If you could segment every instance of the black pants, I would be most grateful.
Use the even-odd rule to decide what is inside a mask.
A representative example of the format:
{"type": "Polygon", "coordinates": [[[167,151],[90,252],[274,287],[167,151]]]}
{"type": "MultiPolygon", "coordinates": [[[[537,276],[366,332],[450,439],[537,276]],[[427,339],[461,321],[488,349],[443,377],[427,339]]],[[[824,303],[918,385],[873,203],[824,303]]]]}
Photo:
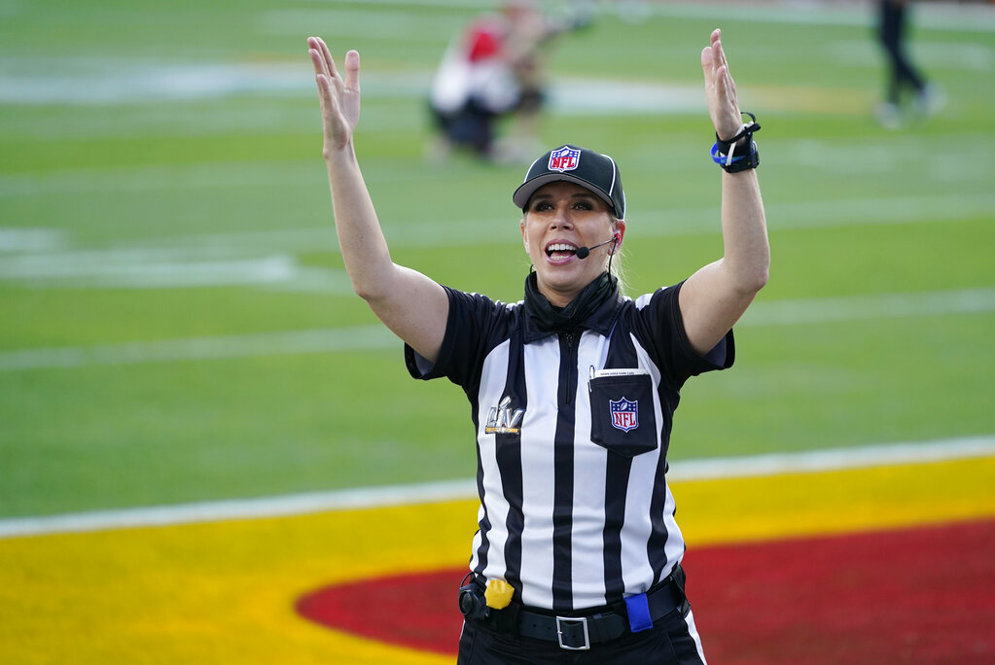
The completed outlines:
{"type": "Polygon", "coordinates": [[[455,145],[469,150],[479,156],[489,157],[492,151],[495,137],[495,128],[499,115],[485,109],[471,100],[456,112],[444,113],[430,107],[436,127],[445,137],[455,145]]]}
{"type": "Polygon", "coordinates": [[[674,619],[669,621],[665,619],[652,629],[636,633],[628,633],[611,642],[592,645],[588,651],[565,651],[553,642],[499,634],[471,620],[465,620],[459,646],[458,665],[703,665],[704,661],[699,655],[692,615],[685,618],[676,613],[674,619]]]}
{"type": "Polygon", "coordinates": [[[916,92],[922,91],[925,84],[922,76],[911,63],[905,51],[906,13],[905,3],[892,0],[880,0],[879,31],[879,39],[888,58],[887,101],[898,105],[903,89],[911,89],[916,92]]]}

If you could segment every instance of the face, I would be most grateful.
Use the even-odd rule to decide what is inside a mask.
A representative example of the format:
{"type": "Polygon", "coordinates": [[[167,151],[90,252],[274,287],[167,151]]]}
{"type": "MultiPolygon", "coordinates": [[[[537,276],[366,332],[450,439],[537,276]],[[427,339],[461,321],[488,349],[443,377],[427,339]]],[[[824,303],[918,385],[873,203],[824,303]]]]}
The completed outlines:
{"type": "Polygon", "coordinates": [[[608,204],[590,190],[573,183],[560,181],[547,184],[535,192],[528,203],[521,225],[524,246],[534,265],[540,292],[555,306],[565,306],[587,285],[606,270],[613,247],[617,248],[625,231],[625,221],[613,219],[608,204]],[[619,234],[619,242],[607,244],[592,250],[586,259],[579,259],[575,251],[582,246],[591,247],[612,238],[615,233],[619,234]]]}

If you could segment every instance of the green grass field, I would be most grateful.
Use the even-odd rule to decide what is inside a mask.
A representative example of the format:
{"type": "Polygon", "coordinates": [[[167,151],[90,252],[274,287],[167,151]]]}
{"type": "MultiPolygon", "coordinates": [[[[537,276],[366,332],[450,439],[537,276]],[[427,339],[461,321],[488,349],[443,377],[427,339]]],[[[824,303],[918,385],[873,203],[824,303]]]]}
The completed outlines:
{"type": "MultiPolygon", "coordinates": [[[[354,47],[362,52],[364,103],[356,146],[395,259],[449,285],[518,301],[527,266],[510,197],[525,167],[426,163],[425,89],[446,42],[480,3],[393,1],[186,2],[0,1],[0,518],[470,477],[476,464],[467,404],[458,388],[442,381],[422,384],[407,378],[400,347],[350,291],[335,243],[306,35],[324,35],[337,56],[354,47]]],[[[870,9],[863,4],[779,5],[652,3],[642,23],[623,21],[607,3],[590,29],[563,38],[550,53],[551,100],[542,136],[549,146],[570,141],[611,153],[621,164],[629,208],[625,261],[632,295],[678,281],[722,252],[718,227],[719,173],[706,154],[713,137],[703,100],[698,54],[712,27],[721,26],[743,108],[756,112],[765,128],[757,137],[773,255],[772,280],[737,330],[737,368],[689,383],[676,421],[671,456],[681,459],[988,435],[995,432],[992,334],[995,330],[995,122],[995,13],[981,4],[917,6],[912,54],[949,100],[942,112],[895,132],[880,128],[871,113],[883,90],[883,60],[873,40],[870,9]]]]}

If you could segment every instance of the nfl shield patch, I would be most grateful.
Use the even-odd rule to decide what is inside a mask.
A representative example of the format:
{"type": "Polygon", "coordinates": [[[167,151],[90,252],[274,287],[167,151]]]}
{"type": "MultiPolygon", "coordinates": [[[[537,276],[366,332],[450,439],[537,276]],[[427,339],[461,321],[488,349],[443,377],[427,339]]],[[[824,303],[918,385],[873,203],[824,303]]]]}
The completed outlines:
{"type": "Polygon", "coordinates": [[[619,401],[609,400],[609,404],[612,421],[612,426],[617,429],[627,432],[638,427],[638,401],[629,401],[623,396],[619,401]]]}
{"type": "Polygon", "coordinates": [[[557,150],[552,151],[549,158],[548,167],[549,170],[562,172],[570,170],[575,170],[579,165],[579,161],[581,153],[580,149],[574,149],[568,146],[565,146],[557,150]]]}

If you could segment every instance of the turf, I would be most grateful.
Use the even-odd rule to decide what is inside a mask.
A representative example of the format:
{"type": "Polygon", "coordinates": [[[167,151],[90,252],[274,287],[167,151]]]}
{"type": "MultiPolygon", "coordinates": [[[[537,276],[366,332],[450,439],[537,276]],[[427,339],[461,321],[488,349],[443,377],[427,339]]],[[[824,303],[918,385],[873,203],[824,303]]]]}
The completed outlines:
{"type": "MultiPolygon", "coordinates": [[[[337,54],[356,47],[363,53],[364,108],[356,145],[395,258],[445,283],[510,301],[519,299],[526,269],[510,195],[524,168],[482,165],[461,158],[440,166],[425,162],[424,90],[449,35],[474,11],[474,3],[249,3],[39,2],[0,5],[0,404],[0,517],[467,477],[473,473],[474,455],[466,401],[454,385],[413,383],[404,372],[399,344],[338,352],[270,349],[218,358],[193,355],[59,365],[43,361],[53,353],[305,331],[365,330],[375,319],[348,288],[334,238],[305,36],[323,33],[337,54]],[[39,362],[17,365],[28,351],[39,362]]],[[[605,7],[590,29],[561,39],[548,58],[553,97],[541,131],[544,143],[576,142],[612,153],[621,164],[630,211],[625,260],[630,294],[678,281],[719,254],[717,172],[706,156],[711,134],[705,109],[643,109],[630,91],[644,85],[678,92],[700,88],[698,53],[712,27],[721,24],[744,106],[762,118],[760,171],[773,249],[772,280],[737,333],[738,367],[688,384],[670,450],[675,459],[991,434],[995,358],[988,339],[995,323],[992,196],[995,32],[991,13],[975,6],[922,7],[913,36],[914,55],[949,99],[944,112],[894,132],[881,130],[871,114],[883,86],[882,64],[863,5],[762,7],[749,16],[734,5],[657,4],[643,23],[627,23],[605,7]],[[846,315],[833,321],[763,319],[763,305],[825,309],[838,300],[846,315]],[[627,86],[593,106],[583,93],[606,82],[627,86]],[[887,309],[896,296],[923,304],[910,313],[887,309]]]]}

